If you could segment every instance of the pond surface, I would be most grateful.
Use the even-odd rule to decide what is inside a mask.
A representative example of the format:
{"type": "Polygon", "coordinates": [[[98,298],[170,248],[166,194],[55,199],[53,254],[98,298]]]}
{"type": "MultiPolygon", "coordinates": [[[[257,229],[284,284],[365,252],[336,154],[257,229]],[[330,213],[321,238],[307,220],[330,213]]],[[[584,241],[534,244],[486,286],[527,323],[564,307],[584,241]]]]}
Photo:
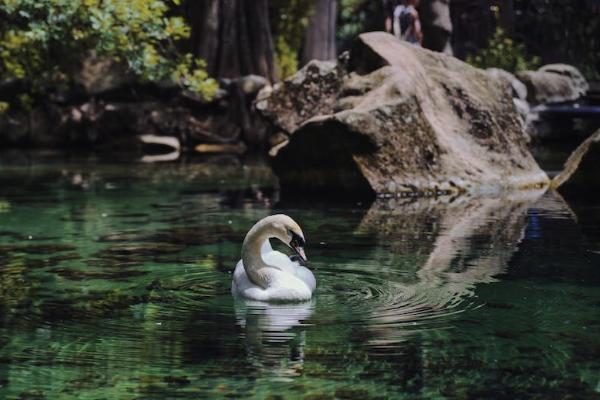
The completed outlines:
{"type": "Polygon", "coordinates": [[[155,165],[84,160],[20,159],[0,166],[0,399],[148,399],[189,398],[340,399],[496,398],[591,399],[600,397],[600,205],[596,202],[566,202],[556,194],[524,193],[500,199],[410,200],[379,201],[371,205],[278,199],[269,170],[260,164],[244,166],[228,159],[155,165]],[[319,283],[314,302],[294,305],[263,305],[234,300],[230,294],[231,273],[239,257],[242,238],[255,221],[274,212],[284,212],[300,222],[307,238],[307,256],[319,283]]]}

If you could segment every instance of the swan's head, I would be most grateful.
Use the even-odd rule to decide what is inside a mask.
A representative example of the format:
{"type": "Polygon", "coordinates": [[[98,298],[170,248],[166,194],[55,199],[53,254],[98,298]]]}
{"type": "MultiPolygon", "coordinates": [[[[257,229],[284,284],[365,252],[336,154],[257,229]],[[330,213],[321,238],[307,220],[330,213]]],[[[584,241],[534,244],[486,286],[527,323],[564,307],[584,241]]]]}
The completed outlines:
{"type": "Polygon", "coordinates": [[[293,219],[286,215],[282,214],[278,214],[267,217],[262,220],[270,226],[271,235],[276,238],[287,244],[303,261],[307,261],[307,260],[304,250],[305,244],[306,246],[304,235],[300,227],[293,219]]]}

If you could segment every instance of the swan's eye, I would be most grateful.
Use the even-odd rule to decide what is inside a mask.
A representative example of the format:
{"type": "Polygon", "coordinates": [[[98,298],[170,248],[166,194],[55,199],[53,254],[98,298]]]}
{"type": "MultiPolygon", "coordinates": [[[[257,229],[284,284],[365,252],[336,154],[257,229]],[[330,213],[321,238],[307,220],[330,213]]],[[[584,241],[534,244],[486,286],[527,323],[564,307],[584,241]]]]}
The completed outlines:
{"type": "Polygon", "coordinates": [[[291,240],[290,245],[298,247],[303,247],[305,246],[305,242],[303,238],[301,236],[294,232],[290,230],[288,230],[289,235],[290,234],[292,239],[291,240]]]}

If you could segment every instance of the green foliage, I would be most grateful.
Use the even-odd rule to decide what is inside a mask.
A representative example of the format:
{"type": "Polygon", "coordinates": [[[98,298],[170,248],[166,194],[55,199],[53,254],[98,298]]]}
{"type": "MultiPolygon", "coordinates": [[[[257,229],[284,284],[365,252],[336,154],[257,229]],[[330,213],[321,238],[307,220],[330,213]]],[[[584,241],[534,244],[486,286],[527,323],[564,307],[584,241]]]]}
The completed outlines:
{"type": "Polygon", "coordinates": [[[170,15],[169,2],[160,0],[0,0],[0,18],[4,21],[0,29],[0,81],[21,81],[27,93],[44,93],[49,87],[68,86],[84,57],[92,51],[101,57],[113,60],[124,65],[141,80],[155,82],[167,79],[172,79],[183,86],[209,98],[213,96],[217,88],[216,82],[207,77],[202,60],[195,60],[188,54],[181,54],[176,47],[176,41],[189,37],[190,30],[181,17],[170,15]]]}
{"type": "Polygon", "coordinates": [[[294,74],[298,69],[299,62],[298,58],[299,48],[291,48],[287,40],[282,36],[278,36],[276,39],[276,51],[275,60],[278,76],[284,79],[294,74]]]}
{"type": "Polygon", "coordinates": [[[366,25],[372,10],[368,9],[366,6],[370,5],[368,1],[362,0],[340,0],[339,7],[339,16],[337,37],[343,40],[352,40],[359,34],[367,30],[365,25],[366,25]]]}
{"type": "Polygon", "coordinates": [[[382,1],[364,0],[339,0],[339,11],[336,36],[337,40],[338,50],[344,51],[349,49],[357,36],[363,32],[384,30],[384,21],[385,19],[382,1]]]}
{"type": "Polygon", "coordinates": [[[299,63],[299,56],[305,31],[308,25],[310,16],[314,9],[314,1],[292,0],[271,0],[271,15],[276,18],[271,23],[275,44],[275,61],[278,75],[283,79],[292,75],[297,71],[299,63]]]}
{"type": "Polygon", "coordinates": [[[535,56],[531,57],[528,55],[524,44],[520,43],[515,43],[512,38],[507,37],[503,29],[498,27],[488,43],[488,47],[480,50],[474,55],[469,55],[466,61],[475,66],[481,68],[489,68],[493,67],[502,69],[513,72],[538,68],[540,63],[539,57],[535,56]]]}

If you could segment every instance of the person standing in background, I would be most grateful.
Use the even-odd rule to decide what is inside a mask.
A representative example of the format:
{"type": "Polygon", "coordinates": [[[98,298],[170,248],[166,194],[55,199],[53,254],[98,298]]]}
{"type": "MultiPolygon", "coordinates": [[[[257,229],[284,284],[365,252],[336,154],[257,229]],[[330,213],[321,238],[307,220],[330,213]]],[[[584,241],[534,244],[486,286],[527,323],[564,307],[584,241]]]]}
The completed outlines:
{"type": "Polygon", "coordinates": [[[393,24],[394,10],[397,4],[397,0],[382,0],[383,6],[384,21],[385,31],[389,33],[393,33],[393,24]]]}
{"type": "Polygon", "coordinates": [[[393,14],[393,34],[397,37],[415,45],[421,46],[422,44],[423,36],[418,12],[415,8],[419,5],[419,0],[403,0],[402,4],[395,6],[393,14]]]}

